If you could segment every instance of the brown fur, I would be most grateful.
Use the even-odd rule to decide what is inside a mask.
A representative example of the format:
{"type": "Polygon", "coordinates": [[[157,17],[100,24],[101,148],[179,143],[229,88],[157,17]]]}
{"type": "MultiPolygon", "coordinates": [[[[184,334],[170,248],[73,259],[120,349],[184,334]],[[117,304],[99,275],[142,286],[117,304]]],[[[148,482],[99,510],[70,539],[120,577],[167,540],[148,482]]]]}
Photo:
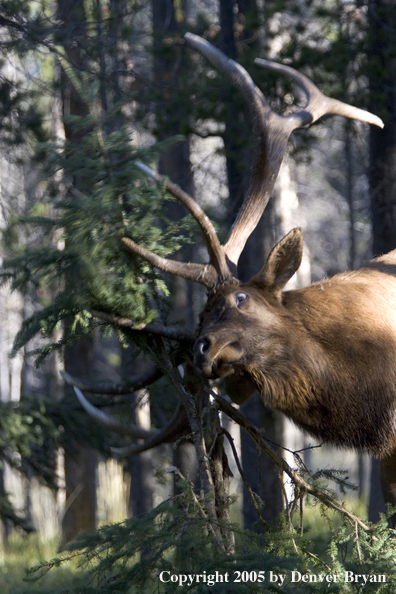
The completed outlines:
{"type": "Polygon", "coordinates": [[[282,411],[303,429],[313,436],[335,444],[365,450],[380,458],[389,456],[396,447],[395,415],[396,411],[396,250],[381,257],[355,272],[343,273],[299,290],[281,292],[282,287],[299,266],[300,258],[295,258],[296,242],[302,250],[302,233],[295,229],[275,247],[262,271],[246,284],[238,286],[227,284],[220,286],[209,299],[201,320],[201,332],[195,346],[195,363],[207,377],[227,376],[231,396],[241,403],[257,387],[265,404],[282,411]],[[236,296],[241,293],[248,295],[246,300],[238,305],[236,296]],[[245,391],[249,381],[253,382],[252,389],[245,391]],[[245,394],[239,393],[242,384],[245,394]]]}

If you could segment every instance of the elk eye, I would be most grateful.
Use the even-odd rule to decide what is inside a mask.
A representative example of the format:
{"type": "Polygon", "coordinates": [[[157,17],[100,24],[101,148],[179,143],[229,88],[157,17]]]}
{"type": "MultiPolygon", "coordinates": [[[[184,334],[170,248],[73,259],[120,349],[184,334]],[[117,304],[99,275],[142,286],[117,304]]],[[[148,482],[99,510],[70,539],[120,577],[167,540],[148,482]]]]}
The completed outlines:
{"type": "Polygon", "coordinates": [[[246,293],[240,292],[235,295],[236,303],[238,306],[240,305],[248,299],[248,295],[246,293]]]}

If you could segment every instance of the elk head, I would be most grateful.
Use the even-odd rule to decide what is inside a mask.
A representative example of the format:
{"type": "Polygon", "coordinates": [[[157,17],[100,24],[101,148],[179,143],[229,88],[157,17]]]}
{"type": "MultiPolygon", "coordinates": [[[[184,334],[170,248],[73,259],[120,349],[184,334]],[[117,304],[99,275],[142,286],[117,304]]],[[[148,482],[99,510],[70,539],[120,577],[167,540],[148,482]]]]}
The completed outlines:
{"type": "Polygon", "coordinates": [[[254,371],[257,366],[272,368],[276,367],[284,344],[284,326],[279,316],[282,289],[300,266],[303,246],[302,229],[296,228],[291,231],[274,247],[262,269],[248,282],[239,286],[234,284],[223,284],[209,298],[205,309],[201,316],[201,332],[194,346],[194,362],[209,380],[226,376],[227,392],[235,402],[241,403],[248,398],[255,388],[254,379],[254,371]]]}

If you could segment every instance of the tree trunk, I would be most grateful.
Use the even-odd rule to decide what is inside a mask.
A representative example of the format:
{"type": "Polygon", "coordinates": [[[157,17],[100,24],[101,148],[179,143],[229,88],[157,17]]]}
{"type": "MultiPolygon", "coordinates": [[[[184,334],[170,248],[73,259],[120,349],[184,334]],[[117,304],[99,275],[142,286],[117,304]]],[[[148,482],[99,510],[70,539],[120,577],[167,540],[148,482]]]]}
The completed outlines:
{"type": "MultiPolygon", "coordinates": [[[[153,0],[154,66],[154,76],[156,84],[168,102],[167,109],[163,110],[161,98],[157,103],[157,136],[160,141],[180,134],[187,116],[179,102],[177,90],[183,77],[189,76],[181,56],[179,66],[176,70],[177,56],[164,47],[164,37],[182,32],[185,25],[186,1],[179,8],[176,2],[164,2],[160,0],[153,0]],[[174,106],[169,111],[169,105],[174,106]]],[[[190,146],[189,139],[187,138],[170,146],[161,156],[158,168],[160,173],[166,176],[178,185],[192,197],[195,193],[194,180],[190,160],[190,146]]],[[[189,328],[193,328],[196,323],[196,313],[194,307],[196,286],[182,278],[172,276],[170,280],[171,291],[174,297],[174,309],[173,318],[176,322],[181,319],[185,320],[189,328]]],[[[181,442],[174,451],[173,464],[183,475],[187,477],[197,486],[198,482],[197,465],[197,460],[194,446],[190,443],[181,442]]],[[[187,214],[185,209],[179,202],[171,202],[168,208],[168,217],[175,222],[187,214]]],[[[188,246],[183,249],[183,253],[175,256],[186,261],[194,261],[193,246],[188,246]]],[[[174,474],[174,494],[179,492],[177,485],[178,477],[174,474]]]]}
{"type": "MultiPolygon", "coordinates": [[[[129,458],[128,463],[131,479],[129,505],[129,514],[134,517],[140,517],[145,515],[153,509],[154,491],[154,475],[153,450],[149,450],[129,458]]],[[[133,419],[133,423],[145,429],[151,429],[150,406],[148,395],[146,391],[142,390],[135,393],[135,405],[133,419]]]]}
{"type": "MultiPolygon", "coordinates": [[[[251,147],[247,146],[247,131],[251,130],[252,124],[246,110],[235,103],[239,98],[231,88],[227,86],[222,98],[226,106],[226,119],[225,132],[223,136],[226,156],[230,208],[230,224],[234,220],[247,190],[250,177],[251,155],[251,147]]],[[[253,491],[257,493],[264,502],[263,518],[269,521],[277,517],[283,506],[282,491],[277,468],[266,456],[259,455],[250,437],[243,431],[241,435],[241,448],[242,464],[245,475],[253,491]]],[[[239,261],[239,278],[243,281],[250,279],[261,267],[273,244],[272,205],[269,203],[261,221],[249,239],[239,261]]],[[[256,425],[265,427],[265,436],[277,443],[282,444],[282,422],[279,416],[262,405],[256,393],[242,408],[243,414],[256,425]]],[[[220,49],[232,59],[236,59],[237,53],[235,34],[235,22],[234,3],[227,0],[220,0],[220,49]]],[[[244,527],[250,529],[256,525],[258,518],[245,485],[243,485],[243,503],[244,527]]],[[[255,0],[238,3],[240,14],[249,24],[256,20],[257,8],[255,0]],[[246,12],[240,13],[243,8],[246,12]]],[[[245,37],[250,40],[255,38],[254,32],[245,30],[245,37]]]]}
{"type": "MultiPolygon", "coordinates": [[[[241,434],[242,464],[246,478],[253,492],[259,495],[265,506],[260,511],[263,520],[268,524],[272,524],[283,510],[282,490],[278,467],[264,454],[260,454],[253,440],[244,430],[241,434]]],[[[262,430],[264,438],[270,440],[271,444],[279,443],[279,439],[282,435],[283,420],[277,412],[264,406],[256,392],[241,408],[241,413],[262,430]]],[[[261,525],[245,484],[243,484],[243,515],[245,528],[261,531],[261,525]]]]}
{"type": "MultiPolygon", "coordinates": [[[[178,468],[183,476],[191,481],[195,489],[199,490],[199,478],[196,453],[193,442],[181,441],[175,448],[173,459],[173,463],[176,468],[178,468]]],[[[174,495],[178,494],[180,491],[176,479],[176,484],[174,484],[174,495]]]]}
{"type": "MultiPolygon", "coordinates": [[[[93,449],[79,445],[75,439],[66,437],[64,449],[65,469],[65,482],[66,496],[65,509],[62,520],[62,535],[61,540],[62,544],[69,542],[78,534],[82,532],[92,531],[96,526],[97,499],[96,494],[96,477],[97,455],[93,449]]],[[[93,346],[90,338],[85,338],[76,344],[65,349],[65,371],[72,375],[85,379],[91,379],[90,374],[94,366],[93,346]]]]}
{"type": "Polygon", "coordinates": [[[370,126],[370,173],[369,177],[370,185],[373,232],[373,251],[375,256],[384,253],[396,248],[396,88],[395,84],[396,70],[396,48],[393,37],[388,32],[396,30],[396,0],[370,0],[368,4],[369,28],[369,68],[370,110],[380,115],[386,125],[383,130],[375,126],[370,126]]]}
{"type": "MultiPolygon", "coordinates": [[[[373,254],[377,255],[388,252],[396,247],[396,84],[396,48],[394,39],[390,32],[396,30],[396,0],[368,0],[368,66],[370,101],[369,110],[377,114],[383,119],[385,126],[383,130],[374,126],[370,126],[370,164],[369,177],[372,219],[373,254]]],[[[384,509],[383,499],[380,493],[379,484],[378,461],[374,460],[372,465],[369,516],[370,521],[378,521],[378,512],[384,509]]]]}
{"type": "Polygon", "coordinates": [[[349,233],[350,237],[349,258],[349,270],[354,270],[356,263],[356,251],[355,222],[356,216],[354,207],[353,184],[353,166],[352,143],[352,134],[350,125],[348,121],[345,127],[345,150],[346,172],[346,196],[349,212],[350,228],[349,233]]]}
{"type": "MultiPolygon", "coordinates": [[[[66,543],[79,533],[92,530],[96,527],[96,475],[97,457],[92,449],[80,446],[75,440],[65,438],[65,466],[66,506],[62,521],[62,543],[66,543]]],[[[84,51],[86,34],[84,4],[83,0],[59,0],[58,7],[58,15],[66,33],[65,46],[68,58],[75,67],[82,67],[84,63],[84,51]]],[[[65,352],[65,371],[83,379],[90,379],[90,374],[93,370],[93,347],[91,339],[84,338],[77,345],[66,347],[65,352]]],[[[61,89],[62,111],[63,117],[70,115],[84,116],[88,114],[88,109],[70,81],[62,70],[61,75],[61,89]]],[[[69,123],[64,122],[65,139],[75,144],[81,142],[83,131],[76,132],[69,123]]],[[[79,180],[74,178],[73,183],[78,188],[79,180]]],[[[69,279],[72,287],[74,279],[69,279]]]]}

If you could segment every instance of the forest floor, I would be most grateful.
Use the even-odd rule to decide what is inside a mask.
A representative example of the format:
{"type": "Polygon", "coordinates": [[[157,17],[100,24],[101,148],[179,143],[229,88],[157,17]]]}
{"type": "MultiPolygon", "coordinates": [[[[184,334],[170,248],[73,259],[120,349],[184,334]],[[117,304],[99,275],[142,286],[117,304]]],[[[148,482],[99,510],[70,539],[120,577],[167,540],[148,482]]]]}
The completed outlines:
{"type": "MultiPolygon", "coordinates": [[[[83,568],[79,567],[79,558],[77,557],[57,567],[55,563],[52,569],[41,579],[34,581],[29,580],[27,570],[57,557],[57,551],[58,537],[51,540],[46,539],[38,533],[27,535],[13,531],[7,539],[7,543],[0,546],[0,594],[32,594],[36,593],[47,594],[72,591],[81,587],[96,587],[90,577],[83,568]]],[[[306,505],[304,511],[304,532],[308,531],[314,553],[326,562],[329,533],[329,529],[319,505],[312,506],[306,505]]],[[[365,516],[365,504],[356,498],[348,498],[345,503],[349,510],[363,517],[365,516]]],[[[300,530],[298,514],[295,515],[295,524],[296,530],[300,530]]],[[[326,513],[331,516],[331,512],[326,513]]],[[[339,523],[339,519],[334,523],[339,523]]]]}
{"type": "Polygon", "coordinates": [[[24,535],[14,531],[9,537],[7,544],[0,550],[0,574],[1,594],[16,594],[40,592],[51,592],[57,590],[76,587],[86,584],[87,580],[76,561],[70,561],[60,567],[55,567],[38,581],[27,581],[27,570],[45,561],[55,558],[57,554],[57,539],[52,541],[46,541],[37,534],[24,535]]]}

